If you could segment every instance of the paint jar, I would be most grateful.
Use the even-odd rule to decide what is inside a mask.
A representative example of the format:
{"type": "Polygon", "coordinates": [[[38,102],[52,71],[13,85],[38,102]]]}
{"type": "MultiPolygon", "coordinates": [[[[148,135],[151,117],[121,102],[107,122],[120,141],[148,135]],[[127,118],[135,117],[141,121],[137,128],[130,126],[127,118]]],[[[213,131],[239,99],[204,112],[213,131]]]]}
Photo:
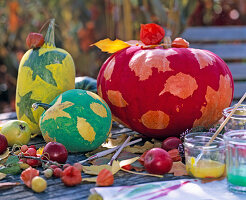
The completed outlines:
{"type": "Polygon", "coordinates": [[[191,133],[186,135],[184,141],[185,155],[186,169],[189,175],[193,177],[198,178],[204,179],[205,178],[209,179],[221,177],[224,173],[225,169],[225,147],[223,137],[222,135],[218,135],[215,139],[209,146],[205,147],[207,143],[213,135],[213,133],[207,132],[197,132],[191,133]],[[197,156],[202,153],[202,157],[197,161],[197,156]]]}
{"type": "Polygon", "coordinates": [[[226,149],[226,164],[227,178],[228,188],[230,191],[242,193],[246,193],[246,130],[234,130],[228,132],[224,134],[225,145],[226,149]]]}
{"type": "MultiPolygon", "coordinates": [[[[228,131],[233,130],[237,130],[246,129],[246,105],[243,105],[239,106],[229,120],[225,126],[225,130],[228,131]]],[[[226,118],[230,113],[233,109],[235,107],[227,107],[229,108],[225,108],[223,111],[224,118],[226,118]]]]}

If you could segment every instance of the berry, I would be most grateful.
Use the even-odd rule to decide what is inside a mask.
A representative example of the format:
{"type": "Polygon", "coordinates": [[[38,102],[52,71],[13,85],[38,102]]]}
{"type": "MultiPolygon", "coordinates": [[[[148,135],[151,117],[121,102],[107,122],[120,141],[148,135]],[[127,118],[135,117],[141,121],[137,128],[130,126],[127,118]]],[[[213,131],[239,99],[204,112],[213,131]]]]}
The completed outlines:
{"type": "Polygon", "coordinates": [[[44,175],[46,178],[50,178],[53,174],[53,170],[51,169],[47,169],[43,171],[44,175]]]}
{"type": "Polygon", "coordinates": [[[71,166],[71,165],[67,163],[68,164],[63,165],[63,169],[67,168],[67,167],[71,166]]]}
{"type": "Polygon", "coordinates": [[[74,186],[81,183],[82,179],[81,173],[77,168],[73,166],[71,166],[67,167],[62,173],[62,175],[61,179],[63,183],[67,186],[74,186]]]}
{"type": "Polygon", "coordinates": [[[159,44],[164,37],[165,36],[165,32],[163,28],[156,24],[152,23],[150,24],[141,24],[140,37],[141,40],[144,44],[149,45],[155,45],[159,44]]]}
{"type": "Polygon", "coordinates": [[[28,156],[36,156],[36,149],[32,148],[28,148],[28,150],[24,153],[28,156]]]}
{"type": "Polygon", "coordinates": [[[33,166],[31,167],[38,166],[39,165],[39,161],[34,159],[27,159],[26,162],[28,165],[33,166]]]}
{"type": "Polygon", "coordinates": [[[38,193],[42,192],[47,188],[47,184],[46,180],[39,176],[37,176],[33,178],[31,184],[31,186],[32,190],[38,193]]]}
{"type": "Polygon", "coordinates": [[[21,152],[23,152],[23,153],[27,151],[28,150],[28,146],[26,145],[22,145],[21,148],[21,152]]]}
{"type": "Polygon", "coordinates": [[[79,163],[74,163],[73,166],[77,168],[81,173],[83,169],[83,166],[79,163]]]}
{"type": "Polygon", "coordinates": [[[54,170],[54,169],[59,168],[57,165],[50,165],[50,168],[54,170]]]}
{"type": "Polygon", "coordinates": [[[31,148],[35,148],[33,149],[37,150],[35,146],[36,145],[32,145],[28,147],[31,148]]]}
{"type": "Polygon", "coordinates": [[[62,173],[62,169],[60,168],[55,168],[53,171],[53,175],[56,177],[61,177],[62,173]]]}

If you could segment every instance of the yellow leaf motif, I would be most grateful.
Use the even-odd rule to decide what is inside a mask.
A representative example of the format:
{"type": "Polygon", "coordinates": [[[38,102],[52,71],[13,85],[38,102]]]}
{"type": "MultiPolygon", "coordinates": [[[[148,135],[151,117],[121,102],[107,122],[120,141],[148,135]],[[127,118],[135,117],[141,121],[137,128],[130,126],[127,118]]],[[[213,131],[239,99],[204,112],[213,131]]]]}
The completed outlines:
{"type": "Polygon", "coordinates": [[[113,53],[117,52],[118,51],[126,48],[130,46],[129,44],[123,41],[117,39],[115,40],[114,41],[108,38],[107,39],[101,40],[91,45],[92,46],[96,46],[104,52],[113,53]]]}
{"type": "Polygon", "coordinates": [[[87,122],[86,119],[78,117],[77,118],[77,128],[79,133],[83,139],[89,141],[89,142],[93,142],[95,139],[95,137],[96,133],[93,128],[90,124],[90,123],[87,122]]]}
{"type": "Polygon", "coordinates": [[[70,114],[64,111],[64,109],[65,109],[74,105],[74,103],[67,101],[62,103],[61,100],[62,102],[62,96],[60,96],[57,100],[55,104],[48,109],[45,113],[45,116],[43,117],[42,122],[46,121],[44,120],[52,119],[56,120],[56,118],[60,117],[64,117],[71,118],[70,114]]]}

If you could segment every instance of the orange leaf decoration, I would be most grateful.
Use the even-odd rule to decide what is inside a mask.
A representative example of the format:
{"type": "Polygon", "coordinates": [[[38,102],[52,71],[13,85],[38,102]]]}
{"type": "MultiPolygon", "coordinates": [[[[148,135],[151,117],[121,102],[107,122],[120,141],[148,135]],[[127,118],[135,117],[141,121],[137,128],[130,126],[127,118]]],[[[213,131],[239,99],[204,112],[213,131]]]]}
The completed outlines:
{"type": "Polygon", "coordinates": [[[106,169],[102,169],[99,173],[97,178],[96,180],[96,184],[99,186],[109,186],[113,184],[114,182],[114,178],[112,172],[106,169]]]}
{"type": "Polygon", "coordinates": [[[118,51],[126,48],[130,46],[132,46],[123,41],[117,39],[113,41],[108,38],[107,39],[101,40],[89,46],[94,46],[94,45],[96,46],[104,52],[113,53],[117,52],[118,51]]]}
{"type": "Polygon", "coordinates": [[[187,175],[189,174],[187,173],[185,165],[180,161],[178,162],[173,162],[173,164],[171,170],[167,173],[173,173],[175,177],[176,176],[180,176],[187,175]]]}
{"type": "Polygon", "coordinates": [[[31,188],[31,183],[32,179],[36,176],[39,176],[39,171],[31,167],[28,168],[22,172],[20,177],[21,179],[27,187],[31,188]]]}

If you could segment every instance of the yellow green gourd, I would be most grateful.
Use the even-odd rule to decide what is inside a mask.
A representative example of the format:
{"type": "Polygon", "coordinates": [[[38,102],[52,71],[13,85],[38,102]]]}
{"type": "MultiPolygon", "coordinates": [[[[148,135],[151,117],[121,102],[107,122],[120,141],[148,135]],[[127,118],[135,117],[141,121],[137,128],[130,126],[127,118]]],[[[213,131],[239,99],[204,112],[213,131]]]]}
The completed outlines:
{"type": "Polygon", "coordinates": [[[64,92],[71,89],[75,89],[75,66],[72,58],[70,54],[65,50],[60,48],[56,48],[54,40],[54,24],[55,20],[53,18],[50,22],[45,39],[45,42],[42,47],[33,49],[29,49],[24,55],[20,62],[17,81],[16,96],[16,107],[17,119],[25,121],[28,123],[33,134],[40,134],[39,123],[39,119],[44,109],[39,108],[34,112],[32,108],[32,104],[36,102],[50,103],[55,97],[64,92]]]}

